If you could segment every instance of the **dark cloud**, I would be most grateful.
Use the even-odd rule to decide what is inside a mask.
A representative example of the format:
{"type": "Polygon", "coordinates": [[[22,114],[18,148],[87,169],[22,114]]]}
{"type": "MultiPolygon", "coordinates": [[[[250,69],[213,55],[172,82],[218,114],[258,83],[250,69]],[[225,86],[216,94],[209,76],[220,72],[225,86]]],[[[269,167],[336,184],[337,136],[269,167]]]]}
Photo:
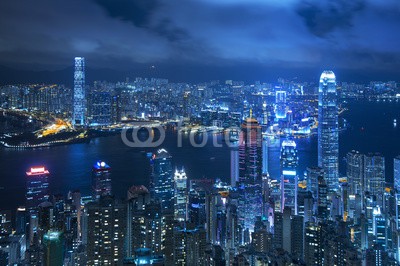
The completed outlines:
{"type": "Polygon", "coordinates": [[[162,36],[166,38],[170,41],[173,42],[177,42],[189,39],[190,37],[189,33],[185,30],[182,28],[176,27],[169,18],[164,18],[157,22],[157,23],[153,28],[152,26],[151,30],[162,36]]]}
{"type": "Polygon", "coordinates": [[[323,37],[335,30],[340,28],[344,29],[352,26],[352,20],[355,14],[365,8],[366,4],[364,0],[353,0],[349,1],[345,0],[325,1],[312,0],[301,2],[297,8],[297,12],[304,20],[307,26],[312,33],[319,37],[323,37]]]}
{"type": "Polygon", "coordinates": [[[128,21],[139,27],[146,27],[150,20],[151,16],[154,11],[160,4],[158,0],[95,0],[95,2],[105,9],[110,16],[114,18],[120,19],[124,21],[128,21]]]}
{"type": "Polygon", "coordinates": [[[60,0],[22,1],[0,0],[0,64],[17,68],[53,70],[71,66],[74,56],[85,56],[90,67],[115,69],[123,71],[133,69],[145,69],[154,64],[163,74],[181,73],[184,80],[186,70],[192,69],[191,73],[201,72],[203,76],[223,73],[225,77],[231,69],[235,79],[250,72],[257,73],[278,70],[298,71],[302,69],[338,68],[356,71],[377,70],[388,73],[400,68],[400,36],[398,32],[400,25],[400,14],[398,0],[356,0],[352,1],[282,0],[189,0],[96,0],[86,1],[76,0],[64,1],[60,0]]]}

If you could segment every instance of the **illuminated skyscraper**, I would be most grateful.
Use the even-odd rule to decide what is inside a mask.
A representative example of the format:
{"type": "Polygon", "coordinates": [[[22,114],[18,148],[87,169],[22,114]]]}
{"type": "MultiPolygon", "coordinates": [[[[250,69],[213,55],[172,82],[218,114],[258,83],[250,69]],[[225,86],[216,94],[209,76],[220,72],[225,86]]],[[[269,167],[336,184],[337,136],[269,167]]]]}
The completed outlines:
{"type": "Polygon", "coordinates": [[[278,119],[285,119],[286,117],[286,108],[287,110],[286,102],[286,98],[287,94],[286,91],[278,90],[277,89],[275,96],[275,117],[278,119]]]}
{"type": "Polygon", "coordinates": [[[238,149],[237,142],[236,142],[232,144],[230,152],[230,162],[231,186],[234,187],[235,187],[239,179],[239,153],[238,149]]]}
{"type": "Polygon", "coordinates": [[[268,115],[267,108],[267,104],[264,100],[262,107],[263,114],[262,118],[264,119],[262,120],[263,122],[262,121],[263,126],[267,126],[268,124],[268,115]]]}
{"type": "Polygon", "coordinates": [[[328,190],[332,191],[338,189],[338,180],[339,176],[338,163],[339,150],[338,127],[338,113],[337,100],[336,79],[335,74],[331,71],[325,71],[321,74],[319,88],[318,113],[318,166],[324,169],[325,177],[327,182],[328,190]]]}
{"type": "Polygon", "coordinates": [[[264,175],[268,175],[268,144],[268,140],[267,138],[263,138],[262,143],[262,174],[264,175]]]}
{"type": "Polygon", "coordinates": [[[281,200],[281,206],[282,210],[286,207],[291,207],[295,214],[297,214],[297,189],[298,179],[297,175],[298,157],[296,146],[296,143],[292,140],[285,140],[282,142],[280,158],[282,175],[281,176],[281,190],[283,190],[283,197],[281,200]]]}
{"type": "Polygon", "coordinates": [[[180,170],[176,169],[174,176],[174,211],[175,215],[174,216],[176,221],[186,221],[187,219],[188,199],[187,178],[185,171],[182,169],[180,170]]]}
{"type": "Polygon", "coordinates": [[[243,184],[261,184],[262,178],[262,135],[261,128],[257,120],[250,115],[241,126],[241,130],[239,138],[239,182],[243,184]]]}
{"type": "Polygon", "coordinates": [[[396,192],[400,193],[400,155],[394,158],[394,188],[398,191],[396,192]]]}
{"type": "Polygon", "coordinates": [[[111,195],[112,193],[111,172],[111,167],[104,162],[100,161],[99,161],[93,166],[92,173],[92,182],[93,194],[93,198],[96,199],[100,198],[102,196],[111,195]]]}
{"type": "Polygon", "coordinates": [[[367,154],[364,158],[364,178],[365,182],[364,186],[364,190],[369,192],[372,195],[376,196],[376,202],[378,206],[383,206],[383,196],[385,188],[385,159],[382,155],[378,154],[367,154]]]}
{"type": "Polygon", "coordinates": [[[99,201],[88,202],[85,207],[85,216],[87,220],[87,250],[87,265],[122,265],[122,261],[124,257],[124,249],[127,219],[126,215],[127,209],[127,205],[114,199],[110,196],[101,197],[99,201]]]}
{"type": "Polygon", "coordinates": [[[73,115],[72,124],[75,125],[85,125],[86,121],[86,108],[85,85],[85,59],[82,57],[75,57],[74,85],[73,115]]]}
{"type": "Polygon", "coordinates": [[[174,197],[173,171],[172,162],[172,158],[170,154],[164,149],[160,149],[153,157],[152,162],[152,180],[151,189],[152,197],[160,201],[163,209],[173,209],[174,197]]]}
{"type": "Polygon", "coordinates": [[[32,167],[29,172],[26,172],[27,178],[26,207],[30,210],[37,208],[39,204],[47,200],[50,194],[49,189],[49,177],[50,173],[45,167],[41,166],[39,167],[32,167]]]}
{"type": "Polygon", "coordinates": [[[346,158],[347,166],[347,171],[346,169],[348,183],[349,183],[352,195],[353,194],[359,194],[363,199],[364,191],[364,155],[360,153],[357,151],[352,151],[348,153],[347,154],[346,158]]]}

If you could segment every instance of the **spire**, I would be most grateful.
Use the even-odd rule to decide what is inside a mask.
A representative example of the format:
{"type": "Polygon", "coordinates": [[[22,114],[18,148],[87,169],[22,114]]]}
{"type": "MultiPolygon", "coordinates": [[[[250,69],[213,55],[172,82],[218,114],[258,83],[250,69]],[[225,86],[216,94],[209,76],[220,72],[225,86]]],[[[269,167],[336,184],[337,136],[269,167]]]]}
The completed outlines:
{"type": "Polygon", "coordinates": [[[252,118],[252,108],[250,108],[250,114],[249,118],[252,118]]]}

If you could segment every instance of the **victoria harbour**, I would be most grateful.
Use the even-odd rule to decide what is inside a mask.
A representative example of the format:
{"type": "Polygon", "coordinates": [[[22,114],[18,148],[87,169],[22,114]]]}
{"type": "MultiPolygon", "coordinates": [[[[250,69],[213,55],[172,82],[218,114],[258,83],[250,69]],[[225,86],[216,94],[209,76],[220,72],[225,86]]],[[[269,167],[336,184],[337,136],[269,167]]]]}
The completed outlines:
{"type": "MultiPolygon", "coordinates": [[[[151,172],[149,159],[146,152],[155,152],[157,148],[148,149],[127,147],[121,140],[121,135],[93,139],[90,143],[76,144],[33,150],[24,150],[0,149],[0,168],[10,170],[0,179],[0,186],[4,192],[0,193],[0,207],[10,206],[8,201],[16,202],[14,207],[24,203],[22,199],[25,192],[25,172],[31,167],[37,165],[49,165],[49,171],[51,172],[50,185],[53,191],[65,194],[69,191],[80,190],[83,195],[90,195],[91,185],[91,167],[97,160],[106,160],[113,170],[113,181],[112,185],[116,195],[120,197],[126,197],[127,187],[135,185],[148,185],[149,176],[151,172]]],[[[357,150],[364,153],[381,151],[386,159],[387,181],[391,182],[393,178],[392,171],[394,158],[400,149],[400,128],[393,126],[393,119],[400,119],[400,103],[392,102],[381,102],[361,100],[350,100],[347,104],[349,110],[343,113],[342,117],[346,119],[349,124],[348,128],[340,133],[340,145],[341,175],[345,175],[345,164],[344,160],[346,153],[352,150],[357,150]]],[[[167,131],[166,139],[159,148],[165,148],[173,155],[175,166],[185,167],[188,176],[195,179],[208,178],[214,179],[219,178],[224,181],[228,181],[230,174],[230,167],[229,146],[213,147],[211,139],[203,148],[191,147],[187,135],[183,135],[183,147],[177,147],[178,133],[171,131],[167,131]]],[[[299,170],[300,176],[305,171],[307,166],[317,166],[317,139],[315,135],[310,137],[297,139],[299,155],[299,170]]],[[[280,151],[279,147],[269,147],[269,171],[272,178],[279,178],[280,166],[279,161],[280,151]]]]}
{"type": "Polygon", "coordinates": [[[268,1],[210,0],[175,1],[168,0],[18,1],[2,0],[0,6],[0,266],[349,266],[400,266],[400,73],[400,0],[319,1],[315,0],[268,1]]]}

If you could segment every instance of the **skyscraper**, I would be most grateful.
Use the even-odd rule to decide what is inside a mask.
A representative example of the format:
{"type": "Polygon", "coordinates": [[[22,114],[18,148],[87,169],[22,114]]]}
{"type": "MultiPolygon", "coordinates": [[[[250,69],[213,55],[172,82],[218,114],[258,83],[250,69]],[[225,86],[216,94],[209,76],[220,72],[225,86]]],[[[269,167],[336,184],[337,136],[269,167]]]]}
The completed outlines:
{"type": "Polygon", "coordinates": [[[281,200],[281,204],[282,212],[285,207],[291,207],[295,214],[297,214],[297,193],[298,179],[297,175],[298,157],[296,146],[296,143],[292,140],[286,140],[282,141],[280,158],[281,166],[281,189],[284,193],[281,194],[284,196],[281,200]]]}
{"type": "Polygon", "coordinates": [[[324,259],[323,235],[321,226],[317,224],[308,221],[305,225],[304,249],[304,260],[307,265],[323,265],[324,259]]]}
{"type": "Polygon", "coordinates": [[[268,140],[267,138],[263,138],[262,141],[262,174],[264,175],[268,175],[268,157],[269,159],[268,152],[268,140]]]}
{"type": "Polygon", "coordinates": [[[231,182],[230,182],[232,187],[235,187],[239,179],[239,154],[237,142],[236,142],[232,144],[230,152],[230,178],[231,182]]]}
{"type": "Polygon", "coordinates": [[[176,169],[174,176],[174,206],[175,220],[182,222],[187,220],[188,199],[187,178],[185,171],[182,169],[180,170],[176,169]]]}
{"type": "Polygon", "coordinates": [[[174,193],[173,174],[172,159],[171,155],[164,149],[160,149],[153,157],[152,162],[152,185],[151,190],[153,198],[160,200],[163,209],[172,209],[174,201],[173,199],[174,193]]]}
{"type": "Polygon", "coordinates": [[[39,204],[47,200],[50,194],[49,187],[49,177],[50,173],[45,167],[41,166],[37,167],[32,167],[29,172],[26,172],[27,178],[26,207],[31,210],[32,209],[37,208],[39,204]]]}
{"type": "Polygon", "coordinates": [[[239,182],[243,184],[254,184],[261,183],[262,179],[262,135],[261,128],[257,120],[250,115],[241,126],[241,130],[239,138],[239,182]]]}
{"type": "Polygon", "coordinates": [[[94,164],[94,165],[92,169],[92,182],[93,194],[93,198],[96,199],[100,198],[101,196],[110,195],[112,194],[111,173],[111,167],[104,162],[103,161],[99,161],[94,164]]]}
{"type": "Polygon", "coordinates": [[[358,152],[353,150],[354,151],[348,152],[346,158],[347,166],[347,170],[346,170],[348,182],[350,186],[351,193],[354,194],[358,194],[363,197],[364,193],[364,155],[358,152]]]}
{"type": "Polygon", "coordinates": [[[72,125],[85,125],[86,121],[86,108],[85,85],[85,59],[82,57],[75,57],[75,61],[74,82],[74,89],[73,112],[72,125]]]}
{"type": "Polygon", "coordinates": [[[88,203],[85,207],[85,214],[87,221],[87,265],[121,265],[124,257],[124,247],[126,231],[126,212],[127,208],[125,204],[116,200],[109,196],[101,197],[99,201],[88,203]]]}
{"type": "Polygon", "coordinates": [[[275,105],[276,103],[275,110],[275,117],[278,119],[285,119],[287,115],[286,112],[287,107],[286,104],[286,98],[287,94],[286,91],[281,90],[277,90],[275,96],[275,105]]]}
{"type": "Polygon", "coordinates": [[[376,202],[379,206],[383,206],[383,197],[385,186],[385,160],[383,156],[379,154],[367,154],[364,158],[364,179],[365,181],[364,190],[368,192],[376,197],[376,202]]]}
{"type": "Polygon", "coordinates": [[[394,158],[394,188],[398,191],[396,192],[400,192],[400,155],[394,158]]]}
{"type": "Polygon", "coordinates": [[[339,148],[338,129],[338,113],[337,100],[336,79],[335,74],[331,71],[324,71],[320,77],[319,88],[318,111],[318,166],[324,169],[325,177],[327,182],[328,190],[333,191],[338,189],[339,174],[338,165],[339,148]]]}
{"type": "Polygon", "coordinates": [[[322,168],[318,167],[307,167],[306,171],[307,175],[307,190],[310,191],[311,191],[313,198],[316,199],[318,194],[318,177],[320,176],[324,176],[324,173],[322,168]]]}

